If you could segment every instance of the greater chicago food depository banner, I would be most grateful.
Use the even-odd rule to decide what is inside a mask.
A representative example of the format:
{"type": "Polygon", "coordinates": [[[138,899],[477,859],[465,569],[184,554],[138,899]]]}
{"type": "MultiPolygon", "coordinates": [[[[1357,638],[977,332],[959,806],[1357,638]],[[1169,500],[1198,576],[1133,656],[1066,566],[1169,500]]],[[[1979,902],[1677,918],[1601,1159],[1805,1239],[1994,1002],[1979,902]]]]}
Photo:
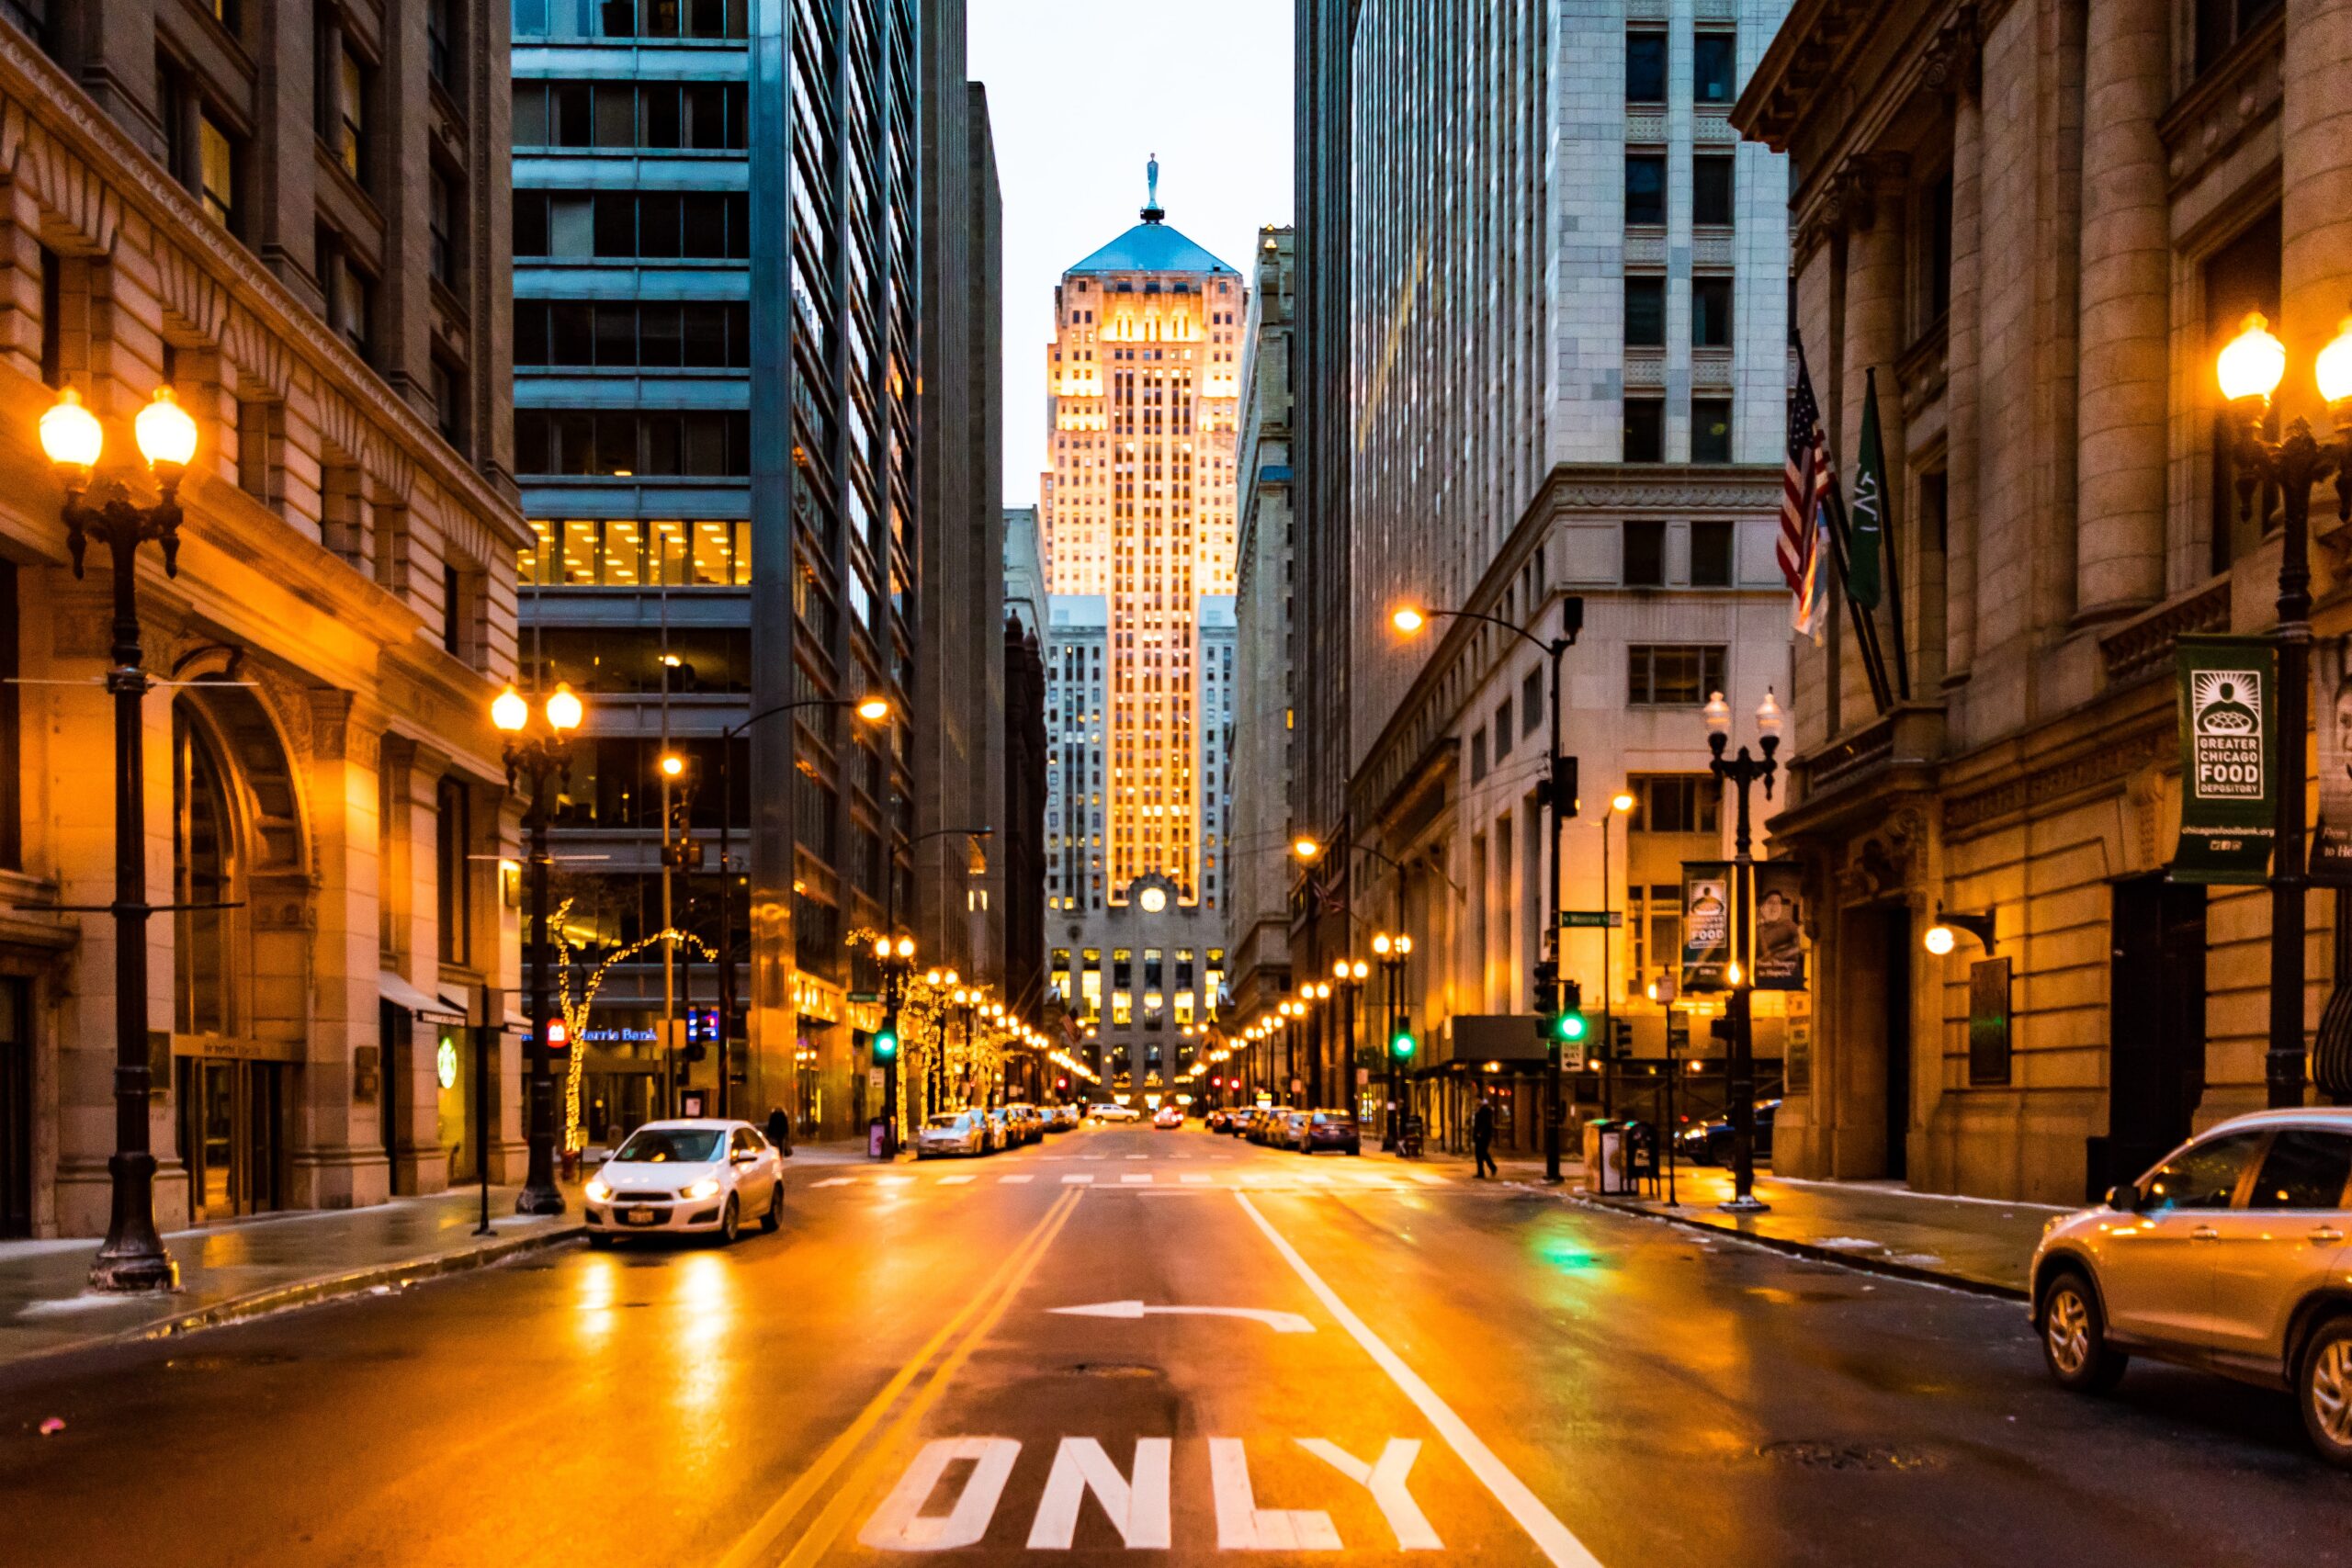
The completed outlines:
{"type": "Polygon", "coordinates": [[[1683,868],[1684,940],[1679,989],[1686,994],[1727,989],[1727,969],[1732,958],[1730,894],[1732,865],[1723,862],[1684,862],[1683,868]]]}
{"type": "Polygon", "coordinates": [[[2266,881],[2274,841],[2276,652],[2266,638],[2185,635],[2177,642],[2179,723],[2183,764],[2182,822],[2170,876],[2185,883],[2258,885],[2266,881]]]}

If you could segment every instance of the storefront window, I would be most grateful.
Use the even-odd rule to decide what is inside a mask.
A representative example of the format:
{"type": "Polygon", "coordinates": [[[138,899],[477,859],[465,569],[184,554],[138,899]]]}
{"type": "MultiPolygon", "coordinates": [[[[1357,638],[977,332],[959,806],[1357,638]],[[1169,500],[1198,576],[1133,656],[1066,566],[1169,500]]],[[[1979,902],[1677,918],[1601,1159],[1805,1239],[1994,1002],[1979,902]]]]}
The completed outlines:
{"type": "Polygon", "coordinates": [[[209,743],[198,734],[187,712],[175,706],[174,715],[175,902],[182,906],[175,917],[175,1028],[180,1033],[227,1033],[231,1024],[228,909],[190,906],[219,905],[230,898],[232,842],[225,779],[209,743]]]}

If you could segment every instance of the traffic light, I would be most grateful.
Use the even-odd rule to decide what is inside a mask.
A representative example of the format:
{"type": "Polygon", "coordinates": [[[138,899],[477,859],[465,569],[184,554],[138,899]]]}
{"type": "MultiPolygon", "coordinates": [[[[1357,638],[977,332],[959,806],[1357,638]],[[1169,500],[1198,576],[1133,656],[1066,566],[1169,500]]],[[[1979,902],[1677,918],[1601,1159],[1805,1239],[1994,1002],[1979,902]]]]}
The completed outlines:
{"type": "Polygon", "coordinates": [[[1394,1030],[1389,1044],[1392,1056],[1400,1061],[1410,1058],[1417,1051],[1417,1042],[1408,1026],[1401,1022],[1394,1030]]]}
{"type": "Polygon", "coordinates": [[[1634,1024],[1630,1019],[1618,1017],[1611,1020],[1611,1047],[1612,1055],[1621,1058],[1630,1058],[1633,1053],[1634,1024]]]}
{"type": "Polygon", "coordinates": [[[1552,1021],[1560,1011],[1560,991],[1556,964],[1550,961],[1540,961],[1533,966],[1533,1010],[1541,1020],[1552,1021]]]}
{"type": "Polygon", "coordinates": [[[1544,1022],[1544,1039],[1564,1043],[1577,1043],[1585,1040],[1588,1031],[1588,1022],[1581,1010],[1581,982],[1570,980],[1564,983],[1551,982],[1554,1010],[1542,1015],[1544,1022]]]}
{"type": "Polygon", "coordinates": [[[872,1059],[878,1064],[893,1063],[899,1055],[900,1044],[898,1016],[894,1012],[885,1017],[880,1030],[872,1039],[872,1059]]]}

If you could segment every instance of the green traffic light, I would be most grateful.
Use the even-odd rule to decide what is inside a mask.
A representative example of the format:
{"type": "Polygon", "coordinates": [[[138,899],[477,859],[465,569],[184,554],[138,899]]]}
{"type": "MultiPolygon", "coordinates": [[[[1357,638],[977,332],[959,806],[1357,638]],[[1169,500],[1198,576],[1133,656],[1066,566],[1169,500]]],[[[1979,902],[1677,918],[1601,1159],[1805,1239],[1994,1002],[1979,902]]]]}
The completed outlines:
{"type": "Polygon", "coordinates": [[[1417,1043],[1409,1032],[1400,1030],[1392,1038],[1390,1044],[1392,1055],[1400,1059],[1410,1057],[1415,1053],[1417,1043]]]}
{"type": "Polygon", "coordinates": [[[1576,1043],[1584,1040],[1588,1031],[1588,1022],[1581,1012],[1565,1012],[1556,1019],[1554,1031],[1555,1038],[1565,1043],[1576,1043]]]}
{"type": "Polygon", "coordinates": [[[872,1049],[874,1060],[877,1062],[888,1062],[896,1060],[899,1048],[899,1040],[895,1028],[887,1027],[874,1037],[872,1049]]]}

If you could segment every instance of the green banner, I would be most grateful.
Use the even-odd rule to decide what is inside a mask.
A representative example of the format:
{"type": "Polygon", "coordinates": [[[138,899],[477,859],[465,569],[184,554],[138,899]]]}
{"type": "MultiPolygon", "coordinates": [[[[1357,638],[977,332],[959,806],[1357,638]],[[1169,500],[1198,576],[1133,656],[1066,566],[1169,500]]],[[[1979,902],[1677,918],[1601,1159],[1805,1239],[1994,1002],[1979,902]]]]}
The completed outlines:
{"type": "Polygon", "coordinates": [[[2181,831],[2169,875],[2177,883],[2260,885],[2267,881],[2274,840],[2277,741],[2275,727],[2276,650],[2266,637],[2183,635],[2177,643],[2180,737],[2183,768],[2181,831]]]}
{"type": "Polygon", "coordinates": [[[1852,602],[1866,609],[1876,609],[1882,597],[1881,561],[1886,507],[1885,468],[1873,370],[1866,386],[1858,461],[1852,492],[1850,557],[1846,586],[1852,602]]]}

